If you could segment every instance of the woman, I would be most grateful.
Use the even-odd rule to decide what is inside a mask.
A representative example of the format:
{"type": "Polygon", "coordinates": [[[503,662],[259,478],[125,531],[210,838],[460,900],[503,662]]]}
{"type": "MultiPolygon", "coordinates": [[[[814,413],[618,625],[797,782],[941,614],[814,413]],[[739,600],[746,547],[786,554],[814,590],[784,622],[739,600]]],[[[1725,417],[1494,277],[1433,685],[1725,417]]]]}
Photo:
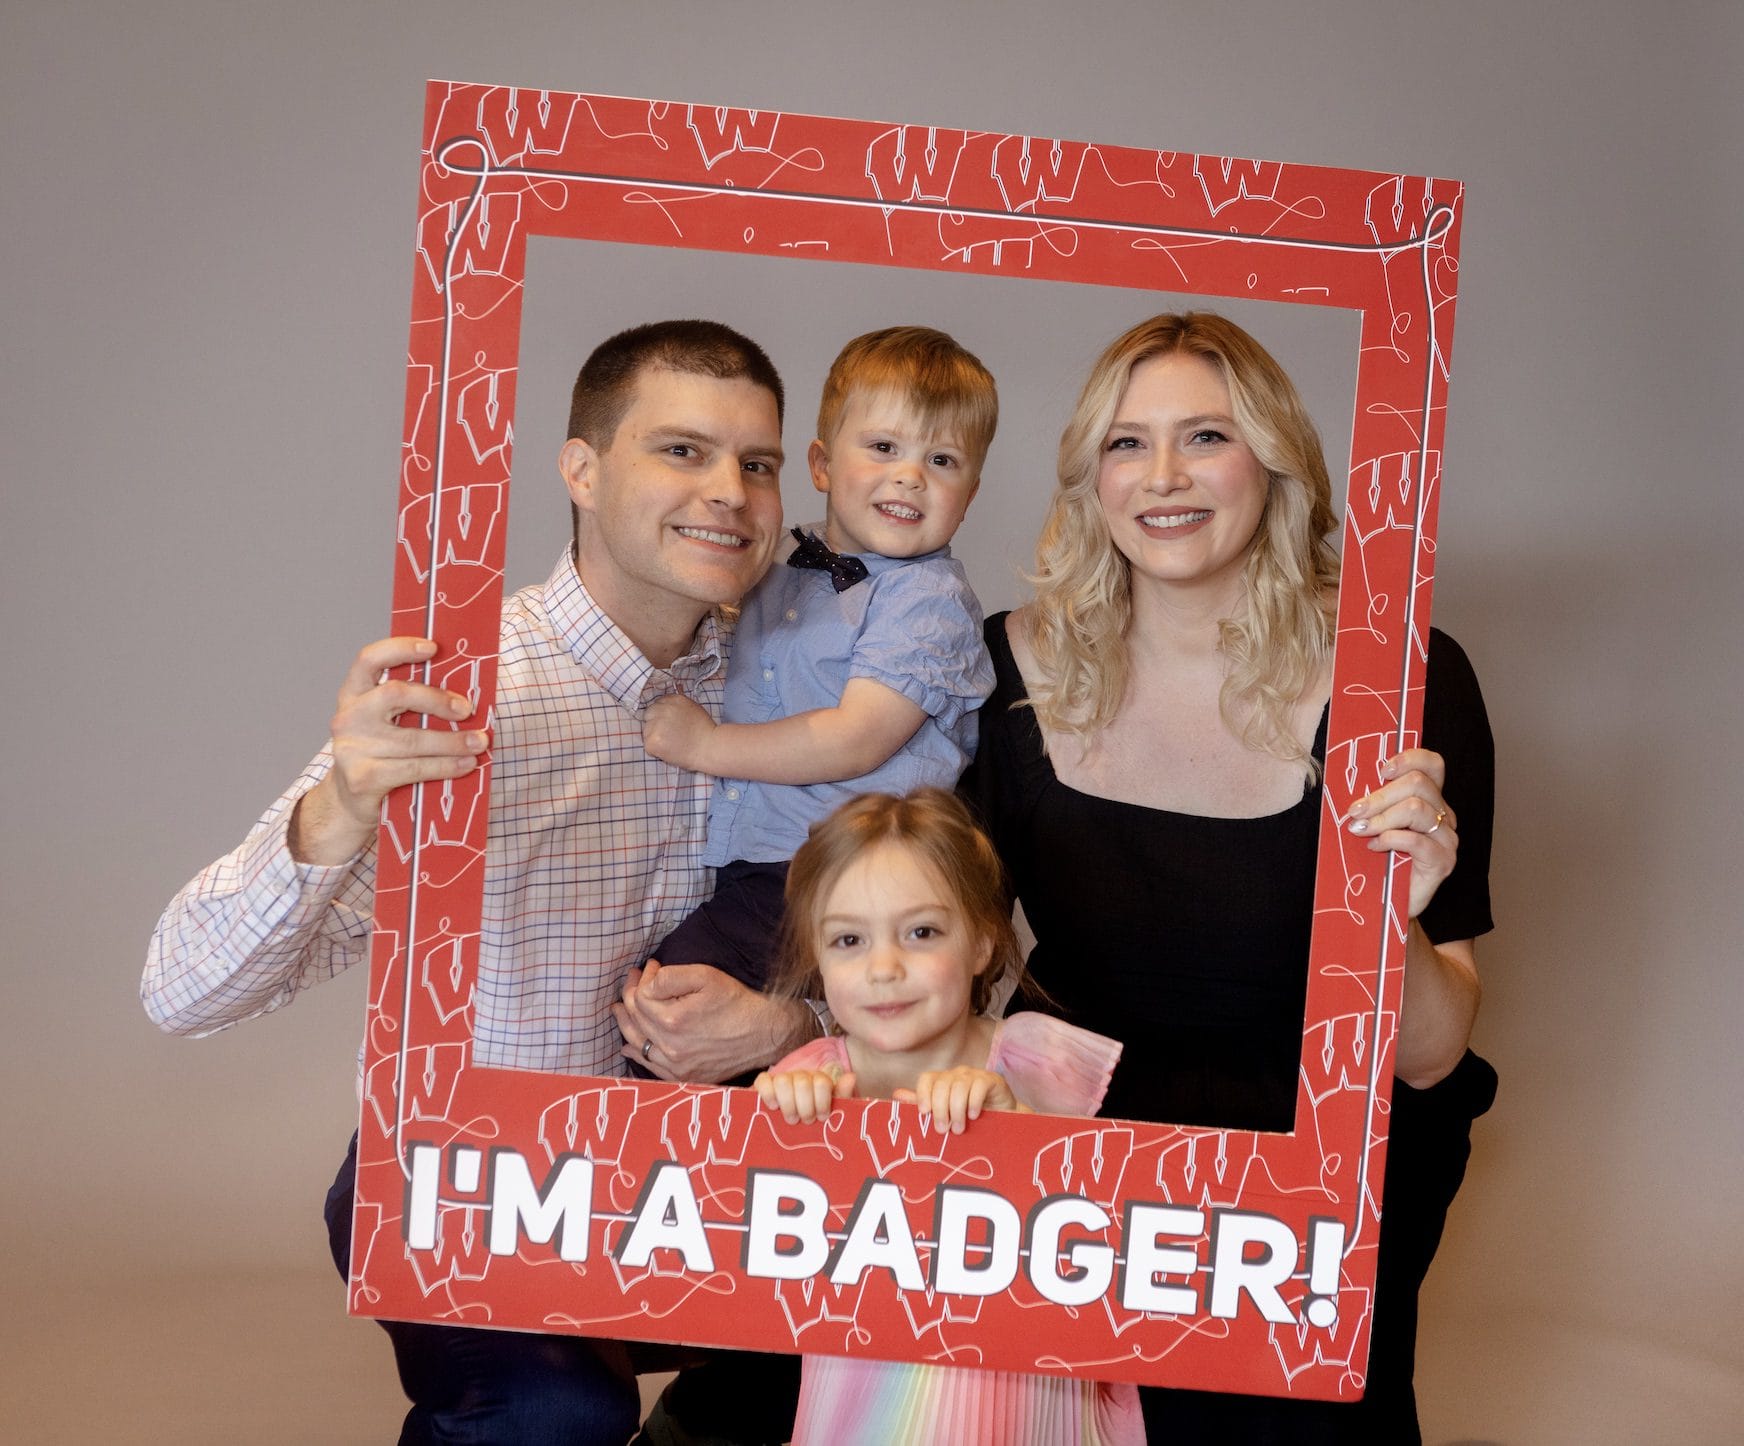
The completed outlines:
{"type": "MultiPolygon", "coordinates": [[[[1060,483],[1039,543],[1035,601],[987,623],[999,684],[983,711],[980,753],[963,786],[980,805],[1038,940],[1030,969],[1071,1021],[1128,1043],[1103,1113],[1247,1129],[1291,1129],[1302,1031],[1337,580],[1329,484],[1318,438],[1287,375],[1251,337],[1221,316],[1157,316],[1116,339],[1095,364],[1060,444],[1060,483]]],[[[1144,1408],[1153,1441],[1418,1441],[1411,1377],[1417,1291],[1466,1160],[1470,1119],[1489,1105],[1494,1073],[1466,1048],[1480,994],[1472,940],[1490,928],[1487,881],[1493,763],[1483,703],[1464,653],[1439,633],[1431,635],[1422,748],[1401,753],[1348,823],[1375,850],[1404,852],[1412,861],[1407,955],[1370,1366],[1360,1406],[1147,1389],[1144,1408]]]]}

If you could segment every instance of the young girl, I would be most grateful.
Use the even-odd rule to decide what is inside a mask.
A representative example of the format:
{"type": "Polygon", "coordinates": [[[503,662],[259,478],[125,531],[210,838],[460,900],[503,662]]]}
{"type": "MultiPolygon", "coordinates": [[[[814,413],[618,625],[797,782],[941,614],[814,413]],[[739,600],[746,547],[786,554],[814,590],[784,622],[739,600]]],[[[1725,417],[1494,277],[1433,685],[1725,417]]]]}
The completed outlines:
{"type": "MultiPolygon", "coordinates": [[[[999,1021],[984,1015],[1002,976],[1022,970],[997,855],[954,794],[928,787],[903,797],[871,793],[843,805],[810,830],[788,873],[781,968],[773,987],[792,996],[825,997],[840,1033],[811,1042],[759,1076],[754,1084],[765,1105],[800,1123],[827,1117],[836,1097],[891,1098],[920,1104],[942,1130],[960,1132],[985,1109],[1094,1114],[1121,1051],[1118,1043],[1040,1014],[1020,1013],[999,1021]]],[[[793,1445],[812,1443],[1030,1443],[1034,1446],[1125,1446],[1145,1440],[1135,1387],[1015,1372],[807,1355],[793,1445]]]]}

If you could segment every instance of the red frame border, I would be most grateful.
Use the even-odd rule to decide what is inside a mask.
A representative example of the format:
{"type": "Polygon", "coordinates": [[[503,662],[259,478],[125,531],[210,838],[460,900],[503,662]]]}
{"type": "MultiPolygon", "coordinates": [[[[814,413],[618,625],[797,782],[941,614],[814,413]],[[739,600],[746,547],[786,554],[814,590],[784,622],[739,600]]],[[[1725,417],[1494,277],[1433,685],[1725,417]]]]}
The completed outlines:
{"type": "Polygon", "coordinates": [[[1445,180],[749,110],[432,81],[427,89],[392,632],[437,637],[443,648],[421,677],[471,695],[486,714],[493,697],[525,249],[529,234],[935,269],[1353,308],[1362,318],[1306,1023],[1295,1128],[1287,1135],[1010,1115],[946,1140],[918,1133],[916,1112],[883,1102],[850,1102],[823,1128],[787,1127],[746,1092],[471,1067],[470,1029],[490,771],[393,795],[381,831],[350,1298],[353,1313],[526,1329],[932,1360],[1312,1398],[1360,1394],[1366,1358],[1405,927],[1405,864],[1389,865],[1341,832],[1346,806],[1375,783],[1379,761],[1414,741],[1420,714],[1463,187],[1445,180]],[[973,1297],[899,1288],[890,1272],[871,1268],[853,1286],[747,1275],[739,1258],[749,1189],[772,1170],[805,1174],[828,1190],[834,1227],[874,1178],[897,1184],[924,1262],[939,1193],[952,1185],[996,1190],[1025,1215],[1062,1193],[1088,1201],[1112,1223],[1073,1231],[1080,1260],[1110,1262],[1109,1289],[1081,1306],[1047,1300],[1027,1264],[1008,1291],[973,1297]],[[488,1253],[490,1160],[517,1152],[538,1185],[572,1153],[592,1170],[586,1259],[561,1259],[554,1241],[488,1253]],[[712,1247],[706,1269],[665,1247],[636,1269],[617,1260],[654,1165],[675,1161],[712,1247]],[[1154,1280],[1191,1290],[1198,1306],[1174,1315],[1126,1302],[1124,1276],[1138,1221],[1184,1231],[1158,1240],[1192,1252],[1192,1269],[1154,1280]],[[1266,1233],[1291,1268],[1265,1318],[1260,1290],[1209,1309],[1217,1243],[1266,1233]]]}

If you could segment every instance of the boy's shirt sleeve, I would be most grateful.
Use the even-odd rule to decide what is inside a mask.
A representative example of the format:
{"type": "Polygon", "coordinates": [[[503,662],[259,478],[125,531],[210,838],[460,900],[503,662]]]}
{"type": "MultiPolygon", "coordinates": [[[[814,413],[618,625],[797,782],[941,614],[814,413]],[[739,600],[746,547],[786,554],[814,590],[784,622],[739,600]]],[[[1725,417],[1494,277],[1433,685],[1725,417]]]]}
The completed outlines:
{"type": "Polygon", "coordinates": [[[877,590],[850,660],[849,678],[866,677],[905,696],[948,729],[986,700],[994,686],[993,668],[983,640],[981,608],[958,563],[948,558],[937,562],[896,569],[876,579],[877,590]]]}
{"type": "Polygon", "coordinates": [[[744,601],[726,687],[726,722],[757,723],[839,704],[845,684],[855,677],[871,678],[914,702],[928,716],[916,733],[885,761],[855,778],[803,785],[766,784],[722,775],[713,785],[704,863],[717,867],[734,860],[783,861],[793,858],[812,825],[842,803],[864,792],[905,793],[925,784],[951,788],[976,750],[979,706],[992,691],[994,675],[981,633],[980,609],[960,565],[946,555],[919,560],[870,559],[871,577],[837,594],[824,574],[780,566],[744,601]]]}

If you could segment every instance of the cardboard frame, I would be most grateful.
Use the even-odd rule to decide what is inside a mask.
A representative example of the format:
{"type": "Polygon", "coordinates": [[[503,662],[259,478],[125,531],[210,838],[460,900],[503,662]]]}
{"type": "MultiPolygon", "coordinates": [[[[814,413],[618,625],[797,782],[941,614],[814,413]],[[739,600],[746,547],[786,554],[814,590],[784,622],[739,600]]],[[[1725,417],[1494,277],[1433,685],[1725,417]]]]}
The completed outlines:
{"type": "Polygon", "coordinates": [[[1379,762],[1416,739],[1421,703],[1463,188],[1447,180],[718,107],[431,81],[426,100],[392,630],[442,642],[421,678],[469,694],[487,715],[493,696],[526,237],[542,235],[1056,280],[1353,308],[1362,322],[1304,1042],[1294,1130],[1284,1135],[1030,1116],[986,1118],[957,1138],[927,1134],[917,1110],[877,1101],[846,1101],[824,1126],[787,1126],[748,1091],[474,1068],[470,1033],[490,770],[391,796],[381,831],[349,1303],[354,1314],[533,1330],[924,1360],[1313,1398],[1360,1395],[1365,1366],[1405,933],[1406,863],[1377,856],[1341,831],[1347,805],[1377,783],[1379,762]]]}

